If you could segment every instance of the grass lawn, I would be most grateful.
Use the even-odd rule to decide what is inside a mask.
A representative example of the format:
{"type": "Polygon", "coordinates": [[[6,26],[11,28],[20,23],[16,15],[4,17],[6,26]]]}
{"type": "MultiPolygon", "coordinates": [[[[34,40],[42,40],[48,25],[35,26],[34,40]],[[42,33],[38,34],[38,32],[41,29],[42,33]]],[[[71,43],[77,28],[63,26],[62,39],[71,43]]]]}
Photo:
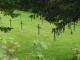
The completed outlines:
{"type": "MultiPolygon", "coordinates": [[[[17,13],[21,14],[21,20],[19,15],[18,17],[12,19],[12,26],[14,29],[10,32],[6,33],[0,32],[0,35],[3,39],[8,40],[9,38],[13,38],[13,40],[18,41],[20,43],[21,47],[19,49],[19,53],[18,51],[17,55],[19,58],[19,60],[24,60],[25,56],[25,53],[32,53],[34,49],[33,48],[32,44],[34,40],[39,40],[44,42],[48,47],[48,49],[46,50],[42,50],[42,52],[46,58],[48,58],[48,56],[52,56],[52,57],[56,59],[54,60],[68,60],[72,57],[74,53],[73,49],[79,47],[80,47],[80,23],[79,21],[76,27],[76,30],[73,34],[72,36],[70,33],[70,31],[66,25],[66,29],[64,33],[60,33],[62,34],[59,36],[58,35],[56,41],[54,41],[54,36],[51,32],[51,30],[53,26],[52,24],[51,26],[49,22],[48,24],[48,22],[44,20],[44,22],[42,25],[42,20],[41,20],[38,18],[37,17],[34,21],[34,18],[31,22],[31,18],[30,20],[29,15],[33,14],[29,12],[17,11],[15,11],[15,13],[17,13]],[[41,32],[39,36],[37,33],[38,28],[37,27],[39,23],[41,27],[41,32]],[[23,28],[21,31],[20,25],[20,21],[22,20],[23,22],[23,28]]],[[[9,16],[3,16],[3,14],[0,14],[0,15],[2,18],[0,21],[3,23],[0,25],[5,26],[9,27],[7,26],[9,26],[9,22],[10,18],[9,16]]],[[[30,57],[30,60],[36,60],[31,58],[33,57],[30,57]]],[[[46,60],[50,60],[50,59],[46,59],[46,60]]]]}

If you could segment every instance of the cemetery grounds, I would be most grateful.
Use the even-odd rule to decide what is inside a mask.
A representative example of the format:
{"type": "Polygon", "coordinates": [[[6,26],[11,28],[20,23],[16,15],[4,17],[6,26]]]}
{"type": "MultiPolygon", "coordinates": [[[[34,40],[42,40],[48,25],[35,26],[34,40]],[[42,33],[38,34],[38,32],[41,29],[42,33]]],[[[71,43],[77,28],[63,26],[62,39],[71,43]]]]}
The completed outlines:
{"type": "MultiPolygon", "coordinates": [[[[30,15],[34,13],[21,11],[16,10],[15,13],[18,13],[22,15],[14,18],[9,17],[11,16],[5,16],[2,14],[0,14],[1,18],[0,23],[1,26],[5,26],[6,27],[10,26],[9,21],[11,18],[12,22],[12,27],[13,29],[9,32],[5,33],[0,31],[0,42],[2,38],[4,40],[8,40],[12,41],[10,40],[17,41],[20,45],[20,47],[17,53],[16,52],[16,56],[20,59],[18,60],[24,60],[27,55],[29,59],[30,60],[35,60],[35,53],[38,51],[34,51],[35,49],[33,46],[33,42],[35,41],[39,41],[43,43],[44,47],[45,48],[40,48],[41,50],[40,49],[41,54],[43,54],[45,58],[45,60],[53,60],[51,59],[58,60],[68,60],[72,57],[75,52],[74,51],[75,48],[80,48],[80,22],[77,22],[79,23],[75,25],[77,25],[76,28],[75,33],[74,31],[72,35],[71,36],[70,31],[66,25],[66,29],[64,33],[62,33],[58,36],[56,36],[56,40],[54,40],[54,36],[51,32],[52,28],[55,27],[53,24],[51,24],[45,20],[44,20],[42,25],[42,20],[40,20],[40,17],[31,20],[31,18],[29,18],[29,14],[30,15]],[[41,28],[40,30],[40,34],[38,36],[38,29],[37,27],[39,23],[41,28]],[[23,28],[21,29],[20,23],[22,19],[23,24],[23,28]]],[[[0,47],[0,56],[2,56],[3,55],[2,50],[0,47]]]]}

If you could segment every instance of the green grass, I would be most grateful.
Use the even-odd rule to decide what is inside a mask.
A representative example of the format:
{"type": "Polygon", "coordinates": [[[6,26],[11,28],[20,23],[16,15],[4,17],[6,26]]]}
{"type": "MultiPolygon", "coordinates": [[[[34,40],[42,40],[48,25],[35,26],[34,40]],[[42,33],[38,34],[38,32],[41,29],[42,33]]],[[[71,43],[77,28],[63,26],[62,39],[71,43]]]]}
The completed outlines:
{"type": "MultiPolygon", "coordinates": [[[[42,22],[39,18],[36,18],[34,21],[34,18],[31,22],[31,18],[30,20],[29,15],[33,13],[20,11],[15,11],[15,13],[20,13],[22,17],[21,18],[24,24],[23,23],[23,28],[21,31],[20,26],[20,16],[19,16],[15,18],[11,20],[13,20],[12,23],[12,27],[14,28],[11,32],[7,33],[0,32],[0,36],[7,40],[10,38],[15,38],[13,39],[19,42],[21,46],[18,53],[17,54],[18,58],[19,56],[19,60],[24,60],[25,54],[26,53],[31,53],[33,50],[32,43],[35,39],[36,40],[44,41],[48,46],[49,47],[48,50],[43,50],[42,53],[46,56],[51,56],[57,60],[67,60],[71,58],[74,53],[73,49],[79,47],[80,47],[80,22],[77,24],[76,29],[76,30],[73,34],[72,36],[70,33],[70,31],[67,26],[66,29],[64,33],[61,33],[61,35],[57,37],[56,41],[54,41],[53,34],[51,34],[51,29],[53,26],[54,25],[49,25],[51,24],[46,21],[45,20],[43,25],[42,22]],[[37,30],[37,25],[40,24],[41,26],[41,33],[38,37],[37,30]]],[[[9,26],[9,22],[10,16],[3,16],[3,14],[0,14],[2,18],[2,26],[9,26]]],[[[29,60],[35,60],[33,59],[29,58],[31,59],[29,60]]]]}

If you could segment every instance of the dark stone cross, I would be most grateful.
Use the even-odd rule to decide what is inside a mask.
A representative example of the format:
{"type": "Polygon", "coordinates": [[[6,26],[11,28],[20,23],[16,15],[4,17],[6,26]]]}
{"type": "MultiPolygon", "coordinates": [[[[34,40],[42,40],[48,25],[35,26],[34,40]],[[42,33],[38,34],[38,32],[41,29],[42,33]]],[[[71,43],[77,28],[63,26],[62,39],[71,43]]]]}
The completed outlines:
{"type": "Polygon", "coordinates": [[[2,26],[1,16],[0,18],[0,23],[2,26]]]}
{"type": "Polygon", "coordinates": [[[23,22],[21,21],[20,25],[21,23],[21,31],[23,28],[23,22]]]}
{"type": "Polygon", "coordinates": [[[10,20],[10,28],[12,25],[12,20],[10,18],[9,22],[10,20]]]}
{"type": "Polygon", "coordinates": [[[22,31],[23,28],[23,24],[21,16],[20,17],[20,22],[21,20],[20,25],[22,31]]]}
{"type": "Polygon", "coordinates": [[[54,31],[54,40],[56,40],[56,29],[54,28],[52,28],[52,34],[54,31]]]}
{"type": "Polygon", "coordinates": [[[35,20],[36,17],[34,13],[33,17],[35,20]]]}
{"type": "Polygon", "coordinates": [[[40,34],[40,30],[41,28],[39,23],[37,27],[38,29],[38,36],[40,34]]]}

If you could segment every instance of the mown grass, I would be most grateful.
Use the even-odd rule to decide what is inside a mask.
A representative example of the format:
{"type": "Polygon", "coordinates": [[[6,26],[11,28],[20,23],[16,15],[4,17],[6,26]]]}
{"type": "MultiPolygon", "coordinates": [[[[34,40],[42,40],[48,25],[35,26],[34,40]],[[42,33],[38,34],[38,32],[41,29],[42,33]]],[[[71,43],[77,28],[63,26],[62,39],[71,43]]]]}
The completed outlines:
{"type": "MultiPolygon", "coordinates": [[[[48,45],[48,49],[47,50],[43,50],[42,52],[45,56],[47,59],[49,55],[50,56],[51,56],[57,60],[66,60],[70,59],[73,55],[74,53],[73,49],[79,47],[80,47],[80,23],[79,21],[76,27],[76,30],[71,36],[70,31],[66,25],[66,29],[64,33],[60,33],[62,34],[59,36],[58,35],[56,41],[54,41],[54,37],[52,33],[51,34],[51,30],[54,25],[50,25],[50,23],[48,23],[48,22],[44,20],[44,22],[42,25],[42,21],[38,18],[37,17],[34,21],[34,18],[31,22],[31,18],[30,20],[29,15],[33,14],[29,12],[17,11],[14,12],[17,13],[21,14],[21,19],[20,19],[20,16],[16,17],[12,19],[12,26],[14,29],[10,32],[6,33],[0,32],[0,36],[4,38],[2,39],[8,40],[9,38],[13,38],[13,40],[15,40],[19,42],[21,46],[18,53],[17,54],[18,58],[19,56],[19,60],[24,60],[25,56],[25,53],[31,53],[33,50],[32,42],[35,40],[38,40],[46,42],[44,43],[48,45]],[[40,24],[41,28],[41,32],[39,36],[37,33],[37,25],[40,24]],[[20,26],[20,20],[21,20],[23,21],[23,28],[21,31],[20,26]]],[[[3,14],[0,14],[2,18],[2,26],[9,26],[9,22],[10,16],[3,16],[3,14]]],[[[31,59],[31,58],[30,56],[30,60],[33,60],[35,59],[31,59]]]]}

